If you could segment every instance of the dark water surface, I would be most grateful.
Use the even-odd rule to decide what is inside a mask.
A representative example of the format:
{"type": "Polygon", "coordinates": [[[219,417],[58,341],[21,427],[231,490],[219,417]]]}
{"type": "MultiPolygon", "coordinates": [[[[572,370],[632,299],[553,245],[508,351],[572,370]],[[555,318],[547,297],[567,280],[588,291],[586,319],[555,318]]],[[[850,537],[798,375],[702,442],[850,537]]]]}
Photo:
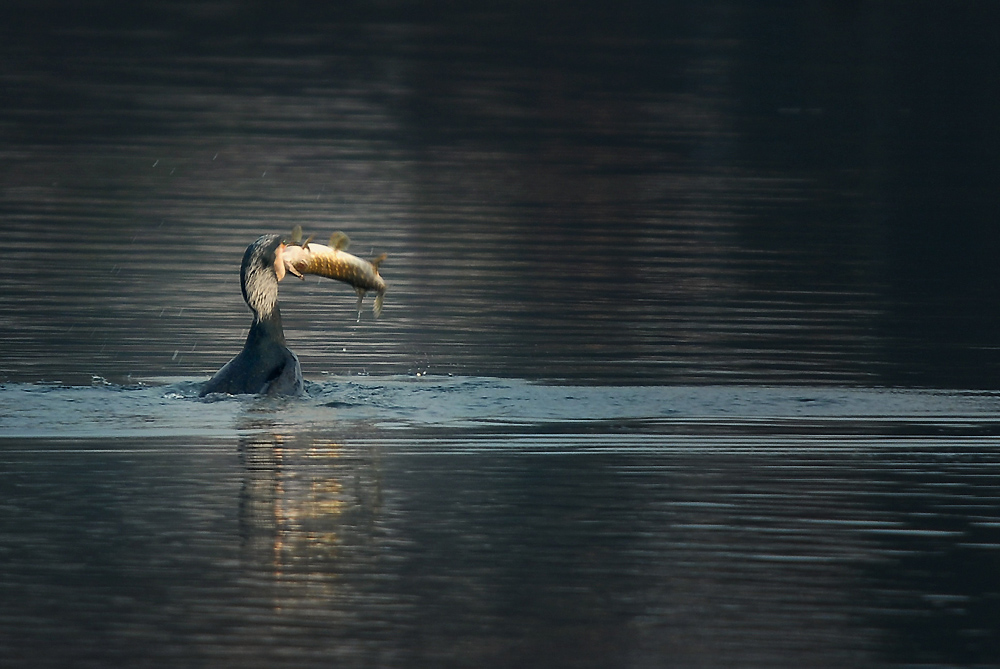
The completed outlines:
{"type": "Polygon", "coordinates": [[[999,60],[996,3],[496,2],[466,3],[130,3],[13,2],[0,7],[0,516],[0,666],[962,666],[1000,663],[1000,424],[996,422],[1000,368],[999,60]],[[389,254],[381,269],[389,287],[382,318],[355,320],[353,292],[319,279],[280,284],[285,331],[312,385],[305,399],[198,401],[197,385],[239,350],[249,324],[237,277],[242,251],[256,236],[297,226],[320,239],[344,229],[357,255],[389,254]]]}
{"type": "Polygon", "coordinates": [[[343,377],[311,386],[305,399],[198,401],[194,382],[136,388],[7,386],[2,391],[0,553],[5,568],[0,653],[14,666],[668,666],[878,666],[896,664],[990,662],[1000,650],[995,632],[1000,621],[1000,461],[997,393],[730,386],[646,387],[544,386],[490,377],[343,377]]]}

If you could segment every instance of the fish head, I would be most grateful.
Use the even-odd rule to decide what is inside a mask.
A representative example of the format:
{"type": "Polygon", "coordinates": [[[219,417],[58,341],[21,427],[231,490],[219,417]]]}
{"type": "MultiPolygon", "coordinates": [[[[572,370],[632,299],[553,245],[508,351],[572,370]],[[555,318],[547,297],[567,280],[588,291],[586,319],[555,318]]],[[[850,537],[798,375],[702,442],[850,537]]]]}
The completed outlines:
{"type": "Polygon", "coordinates": [[[282,247],[280,255],[280,261],[282,264],[281,277],[286,272],[304,280],[304,277],[300,268],[305,266],[308,262],[310,256],[310,252],[301,246],[287,244],[282,247]]]}

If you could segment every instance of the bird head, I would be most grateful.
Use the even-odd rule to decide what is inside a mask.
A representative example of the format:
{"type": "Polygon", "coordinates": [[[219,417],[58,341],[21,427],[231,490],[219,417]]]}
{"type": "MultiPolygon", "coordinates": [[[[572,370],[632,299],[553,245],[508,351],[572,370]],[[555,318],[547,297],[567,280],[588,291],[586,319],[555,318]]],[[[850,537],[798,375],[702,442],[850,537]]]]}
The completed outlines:
{"type": "Polygon", "coordinates": [[[285,276],[285,266],[282,256],[286,242],[282,235],[262,235],[249,245],[243,257],[241,268],[241,287],[245,301],[259,319],[265,319],[275,312],[277,305],[278,282],[285,276]]]}

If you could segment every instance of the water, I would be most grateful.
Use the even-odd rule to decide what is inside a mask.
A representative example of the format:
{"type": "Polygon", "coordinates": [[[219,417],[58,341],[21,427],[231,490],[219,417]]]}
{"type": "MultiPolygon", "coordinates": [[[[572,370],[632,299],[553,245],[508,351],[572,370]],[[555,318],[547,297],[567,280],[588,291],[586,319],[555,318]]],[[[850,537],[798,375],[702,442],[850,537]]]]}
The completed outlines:
{"type": "Polygon", "coordinates": [[[344,377],[312,386],[303,400],[196,400],[194,381],[129,388],[9,386],[3,389],[3,555],[7,577],[0,589],[7,602],[0,652],[24,666],[190,665],[389,666],[627,666],[703,664],[857,666],[941,657],[985,658],[996,651],[996,562],[1000,549],[998,403],[996,393],[728,386],[614,387],[540,385],[494,377],[344,377]],[[64,644],[47,643],[55,629],[64,644]]]}
{"type": "Polygon", "coordinates": [[[751,3],[409,3],[395,1],[274,9],[220,2],[111,4],[7,3],[0,11],[0,233],[0,603],[0,664],[6,667],[341,666],[956,666],[997,664],[1000,544],[997,295],[995,12],[989,3],[909,4],[907,13],[878,2],[759,7],[751,3]],[[309,393],[300,399],[198,400],[198,385],[240,349],[250,319],[239,292],[239,259],[250,240],[299,225],[319,239],[344,229],[357,255],[389,254],[381,269],[389,286],[382,318],[356,317],[351,290],[316,278],[280,284],[286,338],[301,359],[309,393]]]}

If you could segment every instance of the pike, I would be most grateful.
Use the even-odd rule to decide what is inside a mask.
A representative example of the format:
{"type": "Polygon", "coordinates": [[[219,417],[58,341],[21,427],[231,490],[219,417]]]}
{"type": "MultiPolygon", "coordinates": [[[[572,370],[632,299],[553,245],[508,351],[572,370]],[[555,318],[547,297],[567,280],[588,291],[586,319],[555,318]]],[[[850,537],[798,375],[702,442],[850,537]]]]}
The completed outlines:
{"type": "Polygon", "coordinates": [[[287,272],[304,280],[304,274],[313,274],[344,282],[354,287],[358,295],[357,310],[360,321],[363,298],[369,290],[377,293],[373,306],[373,313],[376,318],[380,315],[387,286],[379,273],[379,264],[387,257],[384,253],[370,261],[364,260],[345,251],[351,242],[344,232],[335,232],[330,238],[329,246],[311,242],[312,236],[302,241],[302,226],[294,226],[289,243],[283,250],[282,257],[284,268],[287,272]]]}

